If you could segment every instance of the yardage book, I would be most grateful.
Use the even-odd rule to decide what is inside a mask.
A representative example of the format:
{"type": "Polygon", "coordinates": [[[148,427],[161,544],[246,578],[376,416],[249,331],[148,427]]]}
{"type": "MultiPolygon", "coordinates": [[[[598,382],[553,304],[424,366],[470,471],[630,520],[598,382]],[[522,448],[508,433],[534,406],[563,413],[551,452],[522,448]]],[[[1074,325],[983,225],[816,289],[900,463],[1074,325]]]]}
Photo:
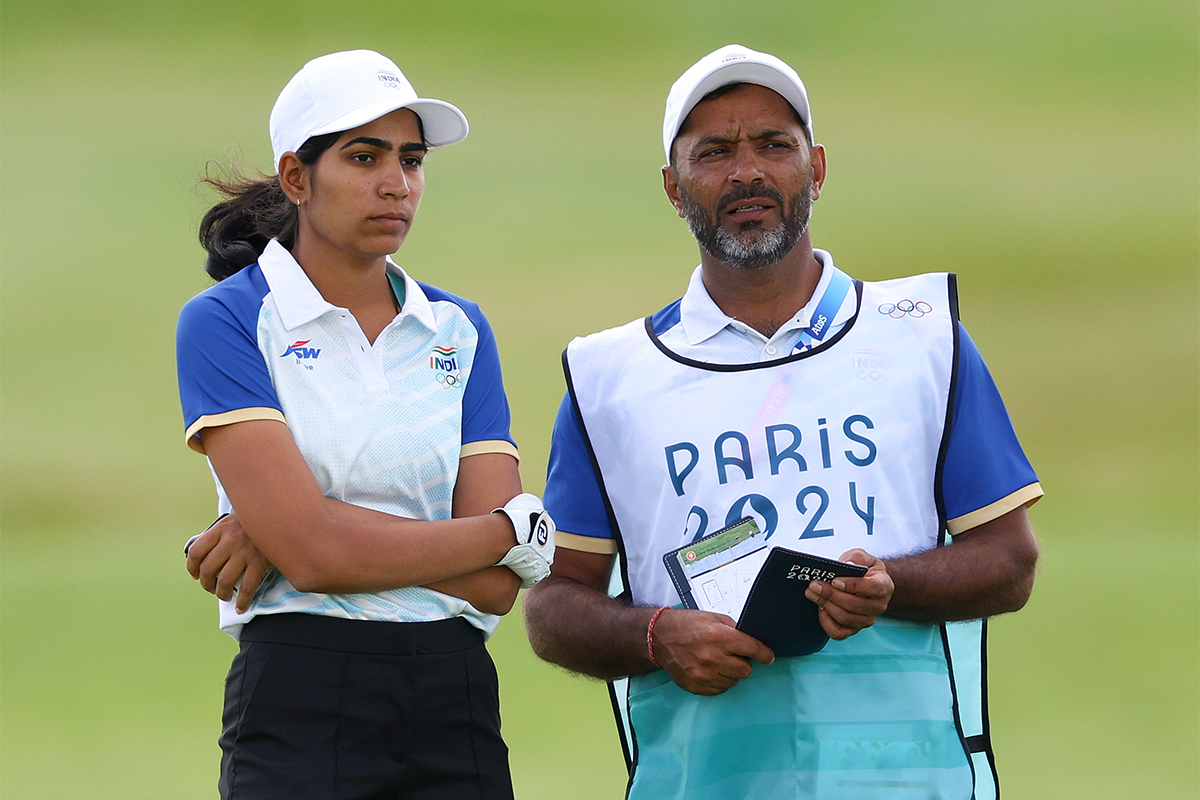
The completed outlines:
{"type": "Polygon", "coordinates": [[[830,581],[836,577],[861,577],[868,569],[863,566],[770,546],[752,517],[746,517],[723,529],[664,555],[664,563],[685,607],[727,614],[738,621],[737,628],[767,644],[780,657],[807,655],[819,651],[829,640],[818,620],[818,607],[804,596],[810,580],[830,581]]]}

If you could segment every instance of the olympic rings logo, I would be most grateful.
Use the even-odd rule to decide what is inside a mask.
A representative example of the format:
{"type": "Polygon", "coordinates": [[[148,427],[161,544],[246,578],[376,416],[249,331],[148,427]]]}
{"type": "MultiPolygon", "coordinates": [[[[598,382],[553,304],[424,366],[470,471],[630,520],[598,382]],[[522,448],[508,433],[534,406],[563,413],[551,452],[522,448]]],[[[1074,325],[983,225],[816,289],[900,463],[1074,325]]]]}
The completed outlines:
{"type": "Polygon", "coordinates": [[[932,312],[932,306],[924,301],[914,302],[906,298],[895,303],[883,303],[878,308],[879,313],[886,315],[894,319],[900,319],[907,315],[916,318],[920,318],[932,312]]]}
{"type": "Polygon", "coordinates": [[[440,372],[436,374],[436,378],[439,384],[446,388],[454,388],[462,384],[462,382],[460,377],[454,374],[440,372]]]}

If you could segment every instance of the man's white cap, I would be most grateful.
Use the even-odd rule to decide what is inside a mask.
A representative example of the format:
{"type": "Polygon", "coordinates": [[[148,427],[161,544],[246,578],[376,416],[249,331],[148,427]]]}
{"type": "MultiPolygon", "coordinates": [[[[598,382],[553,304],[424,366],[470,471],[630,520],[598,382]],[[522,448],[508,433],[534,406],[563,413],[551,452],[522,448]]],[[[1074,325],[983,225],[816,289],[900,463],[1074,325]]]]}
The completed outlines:
{"type": "Polygon", "coordinates": [[[671,146],[688,114],[706,95],[723,86],[733,83],[746,83],[764,86],[778,93],[793,106],[806,129],[810,145],[814,143],[811,113],[805,87],[797,73],[778,57],[733,44],[712,52],[694,64],[674,83],[667,98],[663,132],[664,149],[669,163],[671,156],[671,146]]]}
{"type": "Polygon", "coordinates": [[[270,116],[269,129],[276,169],[285,152],[294,152],[313,136],[347,130],[363,125],[400,108],[409,108],[420,117],[426,142],[431,146],[442,146],[459,142],[467,136],[469,128],[466,118],[458,108],[440,100],[420,98],[399,68],[387,57],[371,50],[356,50],[329,54],[309,61],[286,85],[277,99],[270,116]]]}

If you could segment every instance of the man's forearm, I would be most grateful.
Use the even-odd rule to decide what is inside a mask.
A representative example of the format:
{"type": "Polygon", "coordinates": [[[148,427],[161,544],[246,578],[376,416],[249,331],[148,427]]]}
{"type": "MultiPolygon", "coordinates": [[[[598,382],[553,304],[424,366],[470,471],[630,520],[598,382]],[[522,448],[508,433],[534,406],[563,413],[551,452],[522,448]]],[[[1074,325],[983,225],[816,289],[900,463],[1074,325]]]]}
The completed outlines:
{"type": "Polygon", "coordinates": [[[601,592],[568,578],[552,575],[526,594],[525,605],[526,626],[531,645],[538,656],[574,672],[606,680],[653,670],[645,642],[645,632],[656,609],[627,606],[601,592]]]}
{"type": "Polygon", "coordinates": [[[1026,603],[1032,590],[1038,553],[1038,545],[1025,508],[1021,507],[975,529],[961,534],[949,545],[914,555],[885,560],[886,567],[896,586],[886,613],[888,617],[925,622],[938,622],[982,618],[1018,610],[1026,603]]]}

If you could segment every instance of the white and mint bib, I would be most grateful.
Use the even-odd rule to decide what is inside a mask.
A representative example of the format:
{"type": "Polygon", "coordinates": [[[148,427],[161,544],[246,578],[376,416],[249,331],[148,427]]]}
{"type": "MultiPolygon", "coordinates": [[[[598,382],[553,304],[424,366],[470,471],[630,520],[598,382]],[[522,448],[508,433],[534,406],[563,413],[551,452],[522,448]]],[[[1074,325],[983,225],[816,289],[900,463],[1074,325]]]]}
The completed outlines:
{"type": "MultiPolygon", "coordinates": [[[[566,358],[570,386],[619,534],[621,576],[627,596],[637,605],[670,606],[680,602],[661,560],[664,553],[749,514],[755,516],[773,544],[833,558],[856,546],[884,558],[942,545],[944,522],[937,491],[953,383],[957,319],[953,276],[929,275],[860,286],[860,314],[831,339],[802,354],[772,362],[722,366],[689,361],[666,348],[642,321],[571,342],[566,358]]],[[[787,797],[806,798],[985,798],[997,796],[983,705],[982,622],[926,626],[880,618],[875,626],[811,656],[778,660],[720,697],[693,697],[661,671],[633,678],[619,703],[632,763],[631,798],[787,797]]]]}

